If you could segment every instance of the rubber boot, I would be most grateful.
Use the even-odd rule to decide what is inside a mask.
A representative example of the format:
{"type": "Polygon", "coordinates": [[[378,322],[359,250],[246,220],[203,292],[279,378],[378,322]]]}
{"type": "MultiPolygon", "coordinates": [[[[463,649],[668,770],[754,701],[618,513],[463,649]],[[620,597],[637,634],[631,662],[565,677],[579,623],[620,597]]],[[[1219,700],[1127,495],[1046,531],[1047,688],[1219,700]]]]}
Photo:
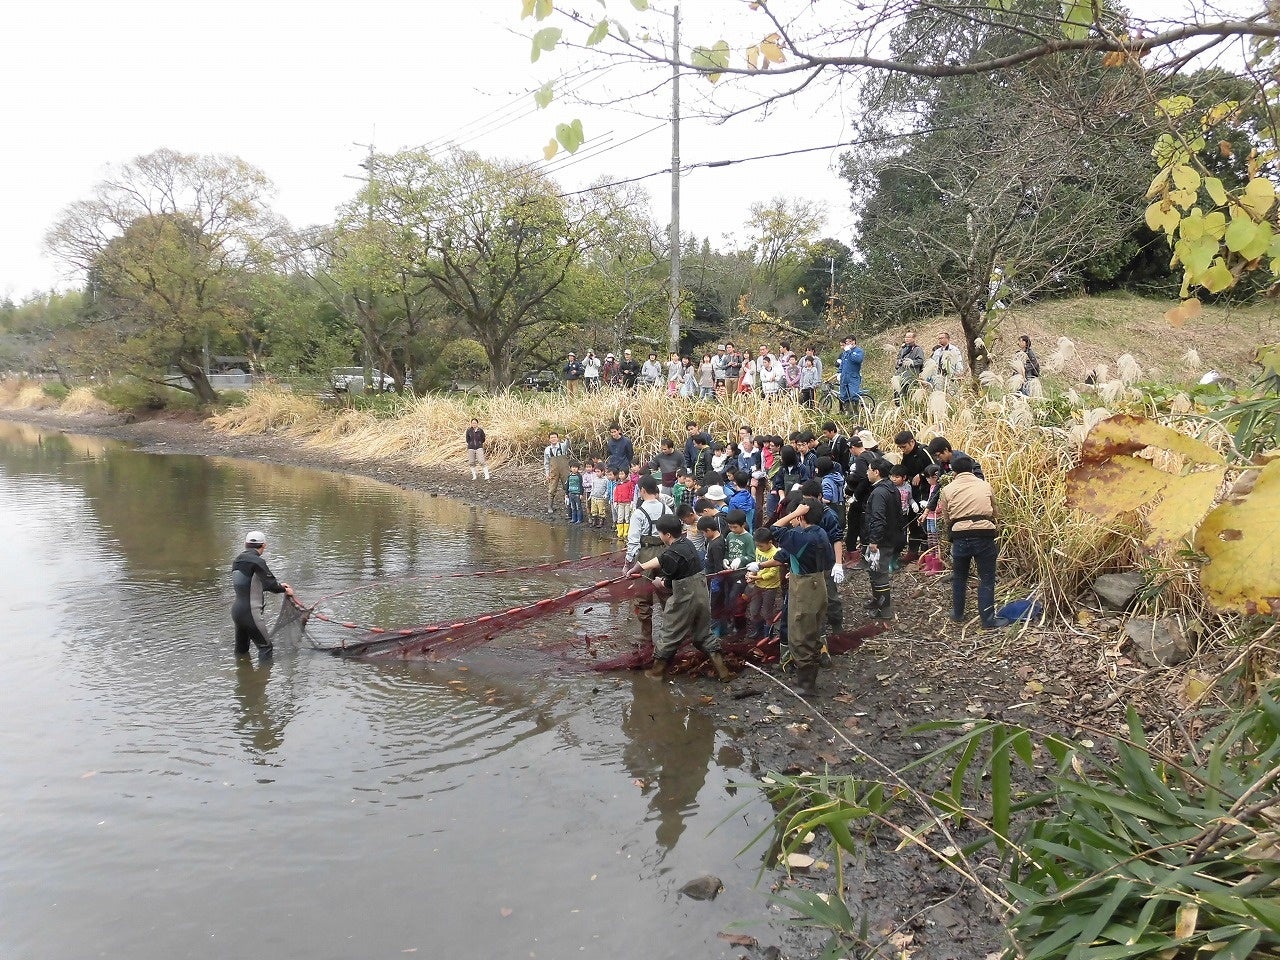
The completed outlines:
{"type": "Polygon", "coordinates": [[[737,675],[730,670],[719,651],[707,655],[715,670],[719,680],[726,683],[734,679],[737,675]]]}
{"type": "Polygon", "coordinates": [[[874,592],[871,597],[864,603],[864,609],[870,612],[876,612],[879,608],[880,602],[876,594],[874,592]]]}
{"type": "Polygon", "coordinates": [[[478,473],[476,469],[472,467],[471,474],[473,481],[478,480],[478,473]]]}
{"type": "Polygon", "coordinates": [[[620,540],[625,539],[625,536],[623,530],[623,524],[619,523],[615,523],[616,534],[616,538],[620,540]]]}
{"type": "Polygon", "coordinates": [[[621,524],[621,530],[620,537],[623,539],[627,539],[629,536],[629,527],[630,525],[629,522],[621,524]]]}
{"type": "Polygon", "coordinates": [[[488,482],[491,478],[489,468],[486,466],[483,468],[484,472],[484,477],[488,482]]]}
{"type": "Polygon", "coordinates": [[[666,660],[655,658],[652,665],[644,671],[645,676],[654,679],[663,679],[668,666],[668,661],[666,660]]]}
{"type": "Polygon", "coordinates": [[[797,667],[795,689],[801,696],[808,698],[814,697],[818,695],[817,682],[818,667],[814,665],[802,667],[797,667]]]}
{"type": "Polygon", "coordinates": [[[877,607],[873,614],[874,618],[885,620],[892,619],[891,602],[891,594],[889,590],[885,590],[877,594],[877,607]]]}

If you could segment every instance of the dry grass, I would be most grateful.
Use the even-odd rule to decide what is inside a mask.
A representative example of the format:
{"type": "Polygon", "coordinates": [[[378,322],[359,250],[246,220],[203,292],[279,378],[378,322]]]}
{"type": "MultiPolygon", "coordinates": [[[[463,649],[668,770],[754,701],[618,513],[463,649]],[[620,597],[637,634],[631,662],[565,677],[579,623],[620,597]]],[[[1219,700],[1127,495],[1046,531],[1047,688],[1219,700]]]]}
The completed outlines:
{"type": "Polygon", "coordinates": [[[112,406],[98,398],[91,388],[79,387],[71,391],[67,397],[63,400],[59,408],[60,412],[71,415],[82,414],[101,414],[113,412],[112,406]]]}
{"type": "Polygon", "coordinates": [[[0,407],[15,409],[25,409],[38,410],[55,408],[59,405],[58,401],[45,393],[41,384],[22,378],[0,380],[0,407]]]}

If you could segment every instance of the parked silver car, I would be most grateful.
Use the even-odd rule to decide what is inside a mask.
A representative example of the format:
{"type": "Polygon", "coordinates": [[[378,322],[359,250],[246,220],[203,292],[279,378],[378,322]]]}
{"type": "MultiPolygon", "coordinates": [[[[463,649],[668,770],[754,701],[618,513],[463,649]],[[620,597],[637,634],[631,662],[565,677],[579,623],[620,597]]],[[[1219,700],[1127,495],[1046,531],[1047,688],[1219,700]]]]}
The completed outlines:
{"type": "MultiPolygon", "coordinates": [[[[358,391],[365,390],[364,371],[362,367],[341,367],[332,369],[331,376],[331,387],[336,392],[346,392],[354,388],[358,391]]],[[[383,374],[378,368],[372,368],[372,382],[380,392],[389,392],[394,391],[396,384],[394,378],[383,374]]]]}

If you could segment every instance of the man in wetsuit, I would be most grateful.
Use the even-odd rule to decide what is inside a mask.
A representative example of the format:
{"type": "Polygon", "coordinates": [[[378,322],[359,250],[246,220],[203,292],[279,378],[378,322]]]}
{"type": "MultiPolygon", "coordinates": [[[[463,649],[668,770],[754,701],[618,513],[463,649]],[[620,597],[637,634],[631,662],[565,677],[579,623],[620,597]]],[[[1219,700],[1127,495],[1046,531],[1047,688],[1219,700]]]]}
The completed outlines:
{"type": "Polygon", "coordinates": [[[273,646],[266,636],[266,627],[262,618],[265,602],[264,592],[283,593],[290,598],[294,594],[289,584],[278,581],[263,558],[266,544],[264,534],[258,530],[246,535],[244,551],[232,563],[232,576],[235,598],[232,610],[232,619],[235,626],[235,651],[237,656],[248,656],[251,639],[258,648],[262,657],[272,656],[273,646]]]}
{"type": "MultiPolygon", "coordinates": [[[[660,498],[660,488],[657,480],[648,475],[638,482],[640,502],[631,516],[625,558],[627,567],[636,563],[643,564],[660,555],[665,545],[656,526],[656,520],[672,513],[666,502],[660,498]]],[[[634,612],[641,629],[642,639],[653,642],[653,614],[654,598],[651,590],[643,590],[634,602],[634,612]]]]}
{"type": "Polygon", "coordinates": [[[690,637],[695,647],[707,655],[721,681],[728,682],[735,676],[728,668],[720,652],[720,640],[712,633],[709,592],[701,558],[686,536],[681,522],[674,514],[666,514],[654,520],[654,527],[664,548],[661,553],[638,564],[637,570],[654,573],[664,580],[669,593],[663,605],[663,615],[658,638],[654,646],[654,662],[645,672],[647,676],[660,680],[665,673],[670,661],[686,636],[690,637]]]}

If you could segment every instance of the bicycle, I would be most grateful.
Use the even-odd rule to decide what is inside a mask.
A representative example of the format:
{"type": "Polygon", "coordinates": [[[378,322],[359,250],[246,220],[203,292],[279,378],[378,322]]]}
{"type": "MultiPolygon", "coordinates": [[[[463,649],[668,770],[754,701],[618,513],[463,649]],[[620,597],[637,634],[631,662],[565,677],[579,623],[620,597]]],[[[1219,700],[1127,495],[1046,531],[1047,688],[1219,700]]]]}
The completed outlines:
{"type": "Polygon", "coordinates": [[[864,391],[860,392],[857,397],[857,411],[847,410],[846,405],[842,403],[840,386],[837,381],[824,381],[818,400],[819,408],[834,414],[842,414],[852,416],[856,413],[862,417],[867,417],[873,413],[877,402],[873,396],[864,391]]]}

